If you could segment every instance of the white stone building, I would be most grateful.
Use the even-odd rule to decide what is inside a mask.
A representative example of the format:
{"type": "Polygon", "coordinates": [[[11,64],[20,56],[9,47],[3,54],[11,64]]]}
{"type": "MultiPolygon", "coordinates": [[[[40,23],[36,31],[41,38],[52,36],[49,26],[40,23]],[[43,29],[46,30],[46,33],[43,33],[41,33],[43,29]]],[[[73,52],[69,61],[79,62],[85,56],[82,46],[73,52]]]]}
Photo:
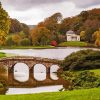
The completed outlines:
{"type": "Polygon", "coordinates": [[[67,41],[80,41],[80,35],[75,34],[75,32],[70,30],[71,31],[67,31],[66,33],[67,41]]]}

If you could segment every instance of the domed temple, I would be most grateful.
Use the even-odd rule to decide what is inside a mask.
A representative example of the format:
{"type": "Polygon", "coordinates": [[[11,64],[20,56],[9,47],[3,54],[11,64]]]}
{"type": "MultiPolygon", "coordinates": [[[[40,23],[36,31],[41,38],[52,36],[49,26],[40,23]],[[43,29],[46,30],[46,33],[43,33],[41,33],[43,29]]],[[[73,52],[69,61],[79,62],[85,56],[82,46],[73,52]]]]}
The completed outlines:
{"type": "Polygon", "coordinates": [[[67,41],[80,41],[80,35],[77,35],[74,31],[70,30],[66,32],[67,41]]]}

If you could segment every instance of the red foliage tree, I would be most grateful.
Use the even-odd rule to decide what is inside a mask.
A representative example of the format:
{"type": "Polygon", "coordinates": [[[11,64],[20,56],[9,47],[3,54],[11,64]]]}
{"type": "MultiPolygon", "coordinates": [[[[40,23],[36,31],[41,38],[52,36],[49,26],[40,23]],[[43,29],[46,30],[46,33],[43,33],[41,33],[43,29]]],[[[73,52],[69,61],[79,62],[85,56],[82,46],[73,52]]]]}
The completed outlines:
{"type": "Polygon", "coordinates": [[[52,42],[51,40],[51,45],[53,46],[57,46],[58,45],[57,41],[53,40],[52,42]]]}

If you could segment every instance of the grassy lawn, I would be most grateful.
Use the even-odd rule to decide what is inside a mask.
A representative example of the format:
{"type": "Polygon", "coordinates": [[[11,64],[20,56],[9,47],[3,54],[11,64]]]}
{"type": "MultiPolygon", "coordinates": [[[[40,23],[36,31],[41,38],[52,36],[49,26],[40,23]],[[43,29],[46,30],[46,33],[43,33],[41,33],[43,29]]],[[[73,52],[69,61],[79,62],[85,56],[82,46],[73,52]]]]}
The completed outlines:
{"type": "Polygon", "coordinates": [[[100,69],[96,69],[94,70],[90,70],[90,71],[95,73],[95,74],[100,76],[100,69]]]}
{"type": "Polygon", "coordinates": [[[87,45],[87,43],[85,42],[74,41],[70,41],[68,42],[64,42],[59,44],[59,46],[64,47],[68,46],[81,47],[86,47],[87,45]]]}
{"type": "Polygon", "coordinates": [[[1,52],[0,53],[0,58],[5,57],[6,57],[6,54],[1,52]]]}
{"type": "Polygon", "coordinates": [[[0,100],[100,100],[100,88],[95,88],[91,89],[84,89],[80,90],[66,91],[62,92],[50,93],[45,93],[35,94],[21,95],[5,95],[7,96],[3,95],[0,95],[0,100]]]}
{"type": "Polygon", "coordinates": [[[0,48],[3,49],[47,49],[56,48],[53,46],[48,45],[46,46],[12,46],[6,47],[8,46],[2,47],[0,48]]]}
{"type": "Polygon", "coordinates": [[[11,57],[16,55],[13,54],[8,54],[1,52],[0,53],[0,58],[7,57],[11,57]]]}

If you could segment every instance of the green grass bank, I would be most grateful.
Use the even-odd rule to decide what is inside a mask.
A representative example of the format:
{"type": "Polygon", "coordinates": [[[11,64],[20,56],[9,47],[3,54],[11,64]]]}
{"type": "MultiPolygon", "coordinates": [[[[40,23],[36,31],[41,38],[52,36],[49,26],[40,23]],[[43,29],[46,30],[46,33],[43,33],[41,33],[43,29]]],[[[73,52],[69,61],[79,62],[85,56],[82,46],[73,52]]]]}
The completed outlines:
{"type": "Polygon", "coordinates": [[[2,49],[51,49],[56,47],[48,45],[47,45],[45,46],[4,46],[0,48],[2,49]]]}
{"type": "Polygon", "coordinates": [[[21,95],[0,95],[0,100],[100,100],[100,88],[94,88],[92,89],[84,89],[80,90],[66,91],[62,92],[50,93],[45,93],[35,94],[21,95]]]}
{"type": "Polygon", "coordinates": [[[68,42],[64,42],[59,44],[59,46],[64,47],[70,46],[75,47],[87,47],[89,45],[85,42],[74,41],[70,41],[68,42]]]}

